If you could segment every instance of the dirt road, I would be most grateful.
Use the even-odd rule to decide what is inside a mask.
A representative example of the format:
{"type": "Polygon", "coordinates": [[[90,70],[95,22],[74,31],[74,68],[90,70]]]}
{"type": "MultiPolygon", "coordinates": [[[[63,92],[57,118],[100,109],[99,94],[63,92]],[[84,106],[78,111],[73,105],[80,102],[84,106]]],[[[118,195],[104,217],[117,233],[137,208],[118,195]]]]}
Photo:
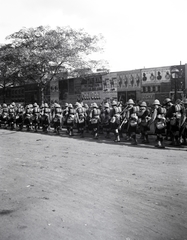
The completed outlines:
{"type": "Polygon", "coordinates": [[[157,149],[151,145],[149,147],[143,146],[131,146],[122,142],[116,144],[111,141],[101,140],[96,141],[89,138],[82,139],[78,137],[56,136],[33,133],[11,131],[0,129],[0,240],[170,240],[187,240],[187,148],[178,149],[167,148],[163,150],[157,149]]]}

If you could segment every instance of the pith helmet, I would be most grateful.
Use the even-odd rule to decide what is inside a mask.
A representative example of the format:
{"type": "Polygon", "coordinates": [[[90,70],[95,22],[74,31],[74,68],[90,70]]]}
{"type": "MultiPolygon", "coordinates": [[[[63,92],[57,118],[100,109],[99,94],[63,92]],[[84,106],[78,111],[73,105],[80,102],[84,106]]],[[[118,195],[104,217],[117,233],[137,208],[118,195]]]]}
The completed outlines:
{"type": "Polygon", "coordinates": [[[117,102],[114,100],[113,100],[111,105],[113,106],[117,106],[117,102]]]}
{"type": "Polygon", "coordinates": [[[70,108],[73,108],[73,105],[71,103],[67,106],[70,108]]]}
{"type": "Polygon", "coordinates": [[[147,104],[144,100],[140,105],[140,107],[147,107],[147,104]]]}
{"type": "Polygon", "coordinates": [[[75,107],[82,107],[81,103],[77,102],[75,103],[75,107]]]}
{"type": "Polygon", "coordinates": [[[109,107],[109,103],[105,103],[104,106],[104,107],[108,108],[109,107]]]}
{"type": "Polygon", "coordinates": [[[93,108],[98,108],[97,104],[94,102],[92,105],[93,108]]]}
{"type": "Polygon", "coordinates": [[[85,102],[84,107],[88,109],[89,108],[88,103],[87,105],[85,102]]]}
{"type": "Polygon", "coordinates": [[[38,106],[37,103],[34,103],[33,106],[36,107],[38,106]]]}
{"type": "Polygon", "coordinates": [[[60,104],[57,104],[56,102],[55,108],[60,108],[60,104]]]}
{"type": "Polygon", "coordinates": [[[133,100],[134,99],[129,99],[127,103],[128,105],[132,104],[133,106],[135,104],[133,100]]]}
{"type": "Polygon", "coordinates": [[[164,103],[165,105],[170,102],[171,102],[173,101],[169,98],[166,98],[164,101],[164,103]]]}
{"type": "Polygon", "coordinates": [[[155,99],[153,103],[153,105],[160,105],[160,101],[157,99],[155,99]]]}
{"type": "Polygon", "coordinates": [[[79,102],[77,102],[76,101],[75,106],[78,106],[79,104],[79,102]]]}

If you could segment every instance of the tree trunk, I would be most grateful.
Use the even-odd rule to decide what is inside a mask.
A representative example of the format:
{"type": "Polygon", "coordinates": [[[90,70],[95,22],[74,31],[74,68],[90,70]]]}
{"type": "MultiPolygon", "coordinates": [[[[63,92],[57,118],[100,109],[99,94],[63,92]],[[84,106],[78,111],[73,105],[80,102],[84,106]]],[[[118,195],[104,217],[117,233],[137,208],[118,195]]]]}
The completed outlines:
{"type": "Polygon", "coordinates": [[[44,87],[42,85],[41,90],[41,103],[44,104],[44,87]]]}
{"type": "Polygon", "coordinates": [[[5,78],[4,76],[3,83],[3,102],[6,103],[6,83],[5,78]]]}
{"type": "Polygon", "coordinates": [[[6,103],[6,87],[4,85],[3,90],[3,103],[6,103]]]}

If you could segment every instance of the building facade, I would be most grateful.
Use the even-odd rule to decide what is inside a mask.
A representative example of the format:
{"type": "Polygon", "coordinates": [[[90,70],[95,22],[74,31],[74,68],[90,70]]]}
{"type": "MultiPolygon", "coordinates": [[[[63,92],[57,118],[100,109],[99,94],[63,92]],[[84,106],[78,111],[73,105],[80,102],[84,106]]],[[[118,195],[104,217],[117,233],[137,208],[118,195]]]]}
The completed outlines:
{"type": "MultiPolygon", "coordinates": [[[[77,101],[82,101],[89,105],[94,102],[101,104],[104,102],[112,102],[112,100],[117,100],[122,102],[125,104],[128,100],[130,98],[137,102],[142,101],[146,101],[149,105],[153,103],[154,99],[159,99],[161,104],[165,98],[169,97],[174,101],[179,98],[182,99],[187,97],[187,64],[184,65],[166,66],[165,67],[149,68],[140,69],[107,73],[98,73],[86,76],[83,78],[65,78],[57,75],[45,88],[45,102],[52,103],[57,102],[63,105],[67,102],[75,103],[77,101]],[[178,70],[178,76],[174,78],[172,75],[173,68],[178,70]]],[[[26,84],[23,86],[12,87],[4,89],[0,89],[0,103],[7,102],[7,103],[16,102],[27,104],[36,102],[41,103],[41,93],[38,85],[33,83],[34,84],[26,84]]]]}

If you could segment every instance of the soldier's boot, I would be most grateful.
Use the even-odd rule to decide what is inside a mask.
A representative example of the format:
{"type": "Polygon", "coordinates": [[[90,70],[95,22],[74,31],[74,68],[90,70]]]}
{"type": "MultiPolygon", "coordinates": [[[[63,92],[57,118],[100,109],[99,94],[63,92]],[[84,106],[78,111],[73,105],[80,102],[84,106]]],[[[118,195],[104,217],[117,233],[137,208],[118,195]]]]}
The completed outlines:
{"type": "Polygon", "coordinates": [[[132,143],[130,144],[134,145],[137,145],[138,143],[136,138],[136,134],[133,134],[132,137],[132,143]]]}
{"type": "Polygon", "coordinates": [[[98,135],[97,131],[94,131],[94,139],[98,139],[98,135]]]}
{"type": "Polygon", "coordinates": [[[120,142],[120,138],[119,134],[116,134],[114,142],[115,141],[116,142],[120,142]]]}
{"type": "Polygon", "coordinates": [[[149,143],[148,134],[145,134],[145,139],[144,143],[149,143]]]}
{"type": "Polygon", "coordinates": [[[181,143],[179,137],[174,138],[176,139],[176,146],[181,146],[181,143]]]}
{"type": "Polygon", "coordinates": [[[84,138],[84,130],[80,130],[80,137],[83,138],[84,138]]]}
{"type": "Polygon", "coordinates": [[[110,133],[111,132],[107,131],[105,138],[110,139],[110,133]]]}
{"type": "Polygon", "coordinates": [[[159,148],[165,148],[165,146],[164,142],[163,137],[160,139],[161,143],[161,147],[159,148]]]}
{"type": "Polygon", "coordinates": [[[73,132],[73,128],[70,128],[69,132],[69,136],[73,136],[74,135],[73,132]]]}
{"type": "Polygon", "coordinates": [[[155,146],[156,147],[158,147],[158,149],[161,145],[161,140],[159,136],[157,136],[156,142],[157,142],[155,146]]]}

